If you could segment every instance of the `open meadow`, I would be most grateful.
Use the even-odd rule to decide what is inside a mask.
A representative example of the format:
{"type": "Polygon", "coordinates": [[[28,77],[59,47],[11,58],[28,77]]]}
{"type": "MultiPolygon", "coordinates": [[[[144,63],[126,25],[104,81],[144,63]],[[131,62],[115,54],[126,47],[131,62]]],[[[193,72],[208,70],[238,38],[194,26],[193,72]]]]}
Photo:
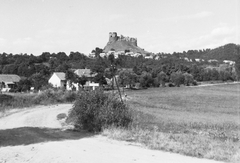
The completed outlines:
{"type": "Polygon", "coordinates": [[[103,130],[103,135],[117,139],[137,142],[143,144],[153,149],[158,149],[202,158],[206,158],[231,162],[236,162],[240,161],[240,84],[235,84],[231,85],[224,85],[201,87],[178,87],[152,88],[144,90],[130,91],[127,92],[129,99],[127,102],[130,107],[134,109],[134,116],[135,120],[129,130],[112,128],[103,130]]]}

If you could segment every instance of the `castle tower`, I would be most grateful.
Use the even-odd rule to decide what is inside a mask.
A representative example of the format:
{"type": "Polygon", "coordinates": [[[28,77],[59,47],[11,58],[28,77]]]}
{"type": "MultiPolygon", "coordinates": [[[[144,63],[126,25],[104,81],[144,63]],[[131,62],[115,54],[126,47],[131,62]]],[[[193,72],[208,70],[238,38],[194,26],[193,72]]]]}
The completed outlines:
{"type": "Polygon", "coordinates": [[[117,32],[110,32],[109,35],[109,42],[114,42],[118,40],[117,32]]]}

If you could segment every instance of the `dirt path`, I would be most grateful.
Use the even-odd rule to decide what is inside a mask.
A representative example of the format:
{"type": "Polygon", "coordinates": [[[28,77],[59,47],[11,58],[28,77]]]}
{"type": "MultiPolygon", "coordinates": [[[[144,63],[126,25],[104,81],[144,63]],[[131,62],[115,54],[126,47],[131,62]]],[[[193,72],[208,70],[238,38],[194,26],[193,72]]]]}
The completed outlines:
{"type": "Polygon", "coordinates": [[[31,109],[21,111],[0,119],[0,163],[20,163],[18,162],[45,163],[94,163],[98,162],[109,163],[146,163],[150,162],[153,163],[157,162],[172,163],[213,163],[217,161],[189,157],[155,150],[150,150],[135,144],[120,141],[110,140],[105,137],[97,135],[91,135],[87,133],[83,133],[64,131],[62,129],[61,124],[56,118],[57,114],[62,113],[67,113],[71,106],[70,104],[60,104],[62,105],[47,106],[43,106],[31,109]]]}
{"type": "Polygon", "coordinates": [[[62,127],[56,117],[59,113],[66,113],[66,115],[68,111],[72,106],[72,104],[59,104],[61,105],[44,106],[40,106],[33,109],[26,109],[12,114],[8,116],[4,117],[0,119],[0,129],[5,129],[21,127],[28,127],[26,126],[33,127],[41,127],[56,128],[60,128],[62,127]]]}

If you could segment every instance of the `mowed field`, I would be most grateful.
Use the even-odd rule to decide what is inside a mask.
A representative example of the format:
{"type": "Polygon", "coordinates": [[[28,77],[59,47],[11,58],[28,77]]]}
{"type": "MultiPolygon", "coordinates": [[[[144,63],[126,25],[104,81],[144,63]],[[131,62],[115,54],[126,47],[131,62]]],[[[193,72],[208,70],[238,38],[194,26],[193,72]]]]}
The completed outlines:
{"type": "Polygon", "coordinates": [[[230,85],[224,85],[200,87],[182,87],[150,88],[145,90],[131,91],[127,91],[129,99],[127,102],[130,107],[134,109],[134,116],[135,120],[132,129],[121,131],[116,131],[107,130],[104,134],[114,138],[125,140],[131,139],[136,142],[144,144],[150,148],[163,150],[198,157],[218,160],[230,162],[236,162],[240,161],[240,84],[234,84],[230,85]],[[117,132],[119,132],[121,136],[117,136],[117,132]]]}
{"type": "Polygon", "coordinates": [[[240,83],[235,85],[223,85],[217,86],[197,87],[193,87],[151,88],[146,90],[134,91],[129,91],[128,94],[131,98],[130,103],[131,107],[135,109],[154,116],[155,117],[150,122],[159,123],[165,122],[163,123],[175,122],[179,124],[183,124],[192,125],[196,123],[200,124],[215,125],[223,127],[230,127],[227,125],[231,125],[236,127],[240,127],[240,83]]]}

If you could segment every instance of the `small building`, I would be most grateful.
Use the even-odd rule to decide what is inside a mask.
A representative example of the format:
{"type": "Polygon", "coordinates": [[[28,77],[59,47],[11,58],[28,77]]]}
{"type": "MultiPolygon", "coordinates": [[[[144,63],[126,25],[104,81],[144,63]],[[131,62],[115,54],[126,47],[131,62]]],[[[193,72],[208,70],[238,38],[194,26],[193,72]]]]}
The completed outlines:
{"type": "Polygon", "coordinates": [[[145,59],[153,59],[153,56],[149,55],[151,56],[145,56],[145,59]]]}
{"type": "Polygon", "coordinates": [[[11,74],[0,74],[0,87],[1,91],[6,92],[8,92],[10,89],[15,87],[18,82],[19,82],[21,78],[17,75],[11,74]]]}
{"type": "Polygon", "coordinates": [[[196,62],[200,62],[202,60],[198,58],[195,59],[196,62]]]}
{"type": "Polygon", "coordinates": [[[60,88],[64,88],[62,87],[66,88],[66,82],[65,73],[61,72],[54,72],[53,74],[48,81],[49,83],[53,85],[53,87],[60,88]]]}
{"type": "Polygon", "coordinates": [[[78,69],[73,72],[78,75],[80,77],[84,76],[89,78],[92,77],[93,77],[97,74],[92,74],[90,69],[78,69]]]}
{"type": "Polygon", "coordinates": [[[224,63],[231,65],[235,65],[235,61],[227,60],[223,60],[223,64],[224,63]]]}
{"type": "MultiPolygon", "coordinates": [[[[79,84],[75,83],[70,83],[70,81],[68,81],[67,82],[66,77],[64,72],[54,72],[53,74],[48,81],[48,83],[52,84],[54,88],[64,88],[68,90],[72,90],[73,88],[77,90],[79,90],[79,84]]],[[[87,79],[87,81],[84,87],[89,87],[93,89],[93,90],[100,85],[91,81],[92,79],[96,74],[92,74],[90,69],[78,69],[73,72],[76,74],[80,77],[85,76],[87,79]]]]}

